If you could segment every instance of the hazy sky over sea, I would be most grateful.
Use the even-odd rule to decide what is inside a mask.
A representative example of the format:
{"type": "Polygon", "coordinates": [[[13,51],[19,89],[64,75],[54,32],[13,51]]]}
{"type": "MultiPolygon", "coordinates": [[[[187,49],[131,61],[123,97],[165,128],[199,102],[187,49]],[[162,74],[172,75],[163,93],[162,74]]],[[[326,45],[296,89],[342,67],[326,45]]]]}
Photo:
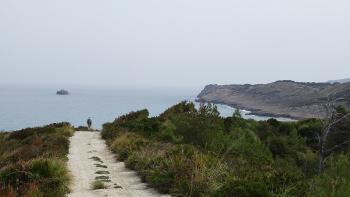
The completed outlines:
{"type": "Polygon", "coordinates": [[[346,0],[118,0],[0,0],[0,83],[105,85],[116,86],[188,86],[199,87],[209,83],[227,84],[232,83],[263,83],[283,79],[290,79],[300,81],[320,81],[350,77],[350,1],[346,0]]]}

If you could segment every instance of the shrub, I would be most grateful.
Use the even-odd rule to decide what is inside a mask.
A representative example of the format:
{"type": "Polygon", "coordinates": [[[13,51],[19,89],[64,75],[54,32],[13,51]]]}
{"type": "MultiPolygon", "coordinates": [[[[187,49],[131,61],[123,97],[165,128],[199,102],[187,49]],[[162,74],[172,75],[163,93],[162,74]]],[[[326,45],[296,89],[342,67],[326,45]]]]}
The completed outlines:
{"type": "Polygon", "coordinates": [[[39,189],[44,195],[44,196],[49,194],[50,192],[52,197],[56,196],[60,196],[69,192],[69,188],[68,188],[70,180],[68,173],[67,167],[66,167],[65,163],[59,160],[51,159],[37,159],[30,162],[30,171],[34,178],[36,180],[42,184],[39,185],[39,189]]]}
{"type": "Polygon", "coordinates": [[[315,177],[310,184],[312,189],[313,195],[322,197],[335,196],[343,197],[350,196],[350,166],[349,155],[342,154],[337,156],[334,155],[330,157],[328,163],[328,167],[324,173],[315,177]]]}
{"type": "Polygon", "coordinates": [[[118,160],[119,158],[122,162],[123,161],[128,158],[130,152],[139,150],[142,146],[150,142],[136,134],[132,133],[124,133],[122,134],[121,134],[119,138],[118,138],[112,143],[111,147],[113,152],[118,153],[118,160]]]}
{"type": "Polygon", "coordinates": [[[183,137],[181,136],[177,136],[175,135],[176,127],[170,120],[166,120],[166,121],[162,123],[160,129],[160,133],[159,135],[163,140],[175,143],[180,143],[182,141],[183,137]]]}
{"type": "Polygon", "coordinates": [[[226,181],[224,185],[218,190],[214,196],[221,197],[231,197],[235,196],[240,197],[269,197],[273,195],[267,190],[263,183],[246,180],[236,180],[231,178],[231,179],[226,181]]]}
{"type": "Polygon", "coordinates": [[[91,187],[93,190],[106,189],[107,187],[104,182],[99,180],[95,180],[91,185],[91,187]]]}
{"type": "Polygon", "coordinates": [[[271,137],[269,141],[269,148],[275,158],[277,156],[283,157],[287,156],[288,152],[288,146],[286,141],[285,138],[281,137],[271,137]]]}

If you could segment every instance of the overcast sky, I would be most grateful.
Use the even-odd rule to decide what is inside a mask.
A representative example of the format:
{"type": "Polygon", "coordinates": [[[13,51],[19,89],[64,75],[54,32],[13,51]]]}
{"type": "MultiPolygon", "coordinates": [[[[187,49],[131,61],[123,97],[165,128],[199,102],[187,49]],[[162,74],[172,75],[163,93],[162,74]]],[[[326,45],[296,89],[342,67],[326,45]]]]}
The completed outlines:
{"type": "Polygon", "coordinates": [[[344,0],[130,0],[0,0],[0,83],[35,84],[70,84],[112,86],[178,86],[199,87],[211,83],[225,84],[240,83],[263,83],[283,79],[290,79],[300,81],[321,81],[350,77],[350,0],[344,0]]]}

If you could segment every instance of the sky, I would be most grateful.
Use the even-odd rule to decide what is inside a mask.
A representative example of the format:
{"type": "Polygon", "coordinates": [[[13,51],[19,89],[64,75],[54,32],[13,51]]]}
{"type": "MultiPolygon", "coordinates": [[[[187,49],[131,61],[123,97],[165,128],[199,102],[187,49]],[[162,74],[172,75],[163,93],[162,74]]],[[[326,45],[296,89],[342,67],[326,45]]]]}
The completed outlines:
{"type": "Polygon", "coordinates": [[[66,84],[104,86],[140,86],[201,87],[207,84],[227,84],[264,83],[286,79],[298,81],[323,81],[350,77],[350,1],[345,0],[174,0],[31,0],[0,0],[0,83],[9,84],[66,84]]]}

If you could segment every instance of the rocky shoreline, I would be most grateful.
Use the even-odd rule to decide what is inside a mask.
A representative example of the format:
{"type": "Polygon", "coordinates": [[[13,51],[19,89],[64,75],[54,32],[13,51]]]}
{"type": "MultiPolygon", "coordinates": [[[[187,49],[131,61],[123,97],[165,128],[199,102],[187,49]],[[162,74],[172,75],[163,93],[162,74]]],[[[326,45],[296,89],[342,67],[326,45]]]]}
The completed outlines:
{"type": "Polygon", "coordinates": [[[285,118],[295,120],[299,120],[303,119],[299,117],[290,116],[292,115],[286,114],[273,113],[264,112],[258,109],[255,109],[247,107],[243,107],[238,105],[232,104],[222,103],[224,102],[212,101],[208,102],[204,100],[196,99],[196,102],[201,102],[217,104],[224,105],[231,107],[236,109],[243,110],[247,111],[246,115],[252,115],[269,117],[276,118],[285,118]]]}

